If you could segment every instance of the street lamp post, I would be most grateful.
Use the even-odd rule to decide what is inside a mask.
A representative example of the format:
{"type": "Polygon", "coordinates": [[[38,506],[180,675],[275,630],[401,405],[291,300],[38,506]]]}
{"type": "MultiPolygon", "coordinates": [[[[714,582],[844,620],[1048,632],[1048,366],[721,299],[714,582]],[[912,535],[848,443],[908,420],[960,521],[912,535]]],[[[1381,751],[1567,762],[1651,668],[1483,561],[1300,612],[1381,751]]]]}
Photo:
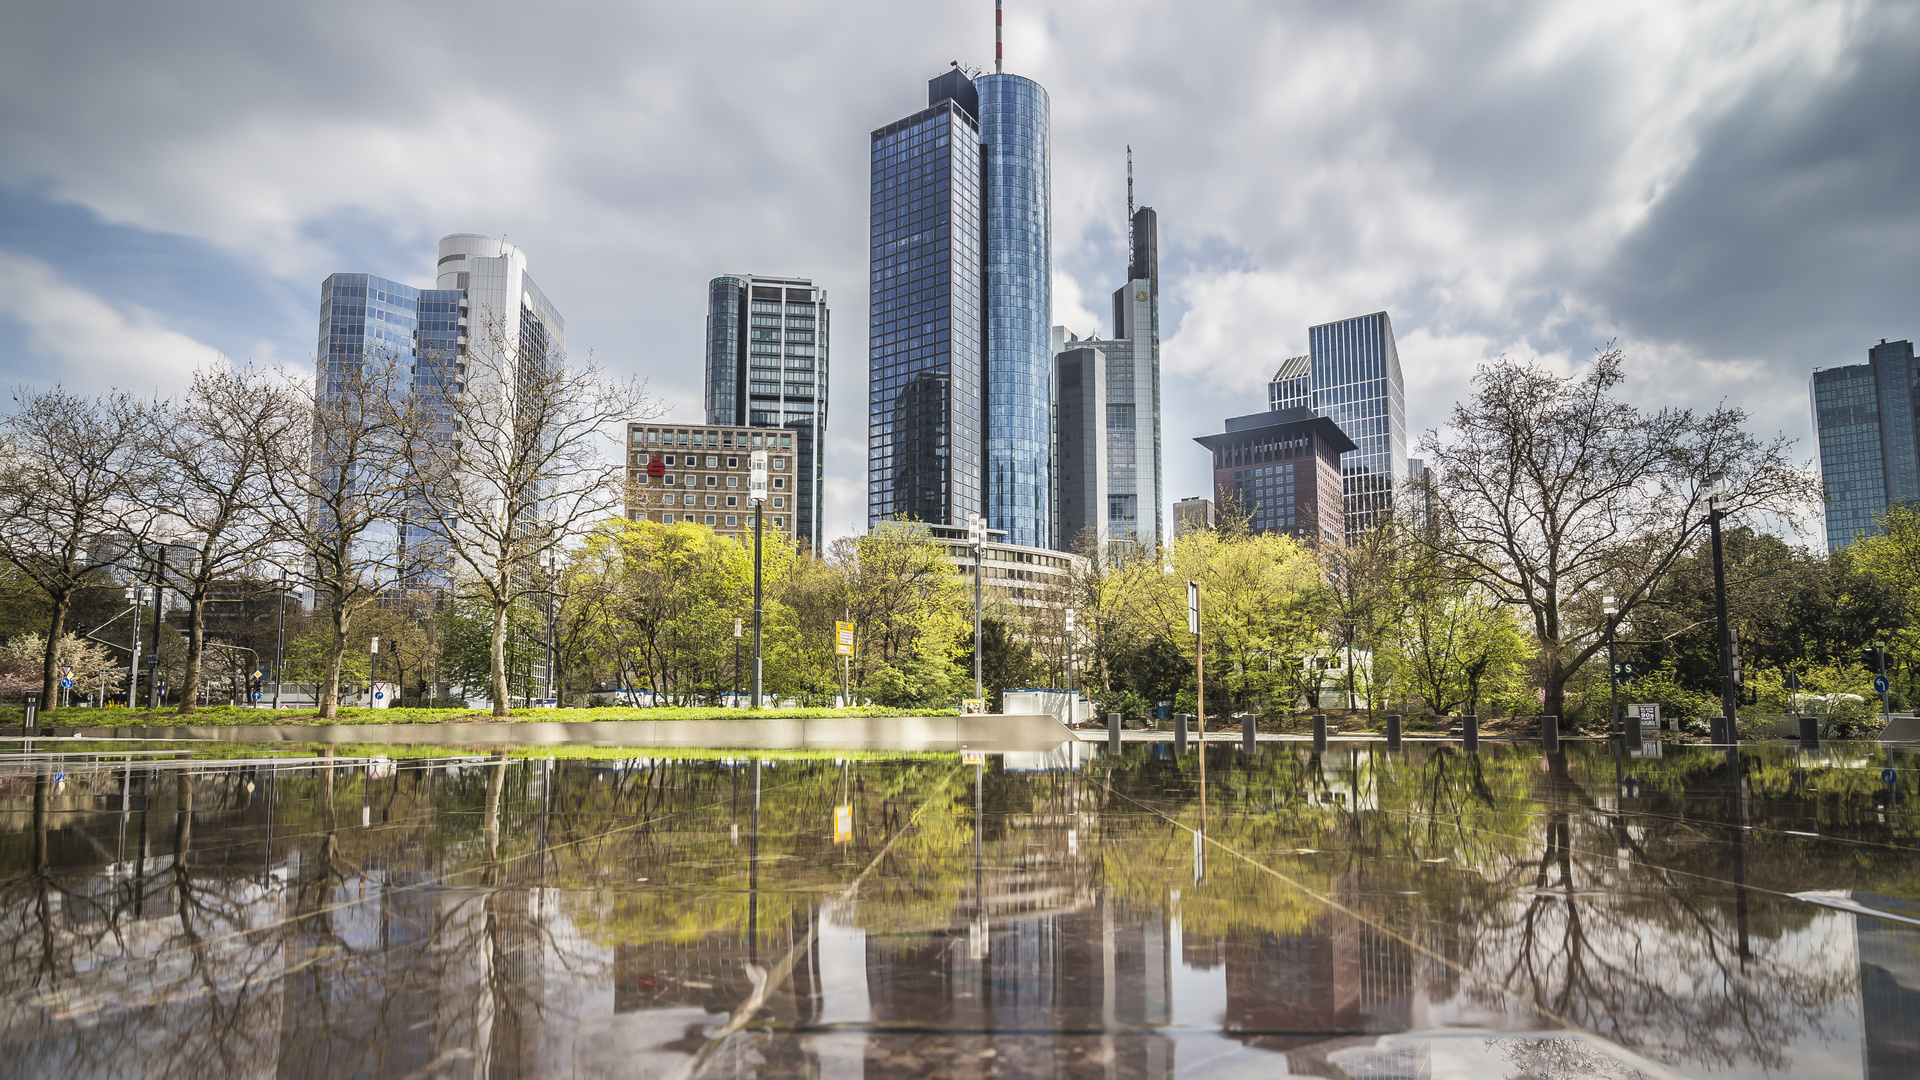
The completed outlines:
{"type": "Polygon", "coordinates": [[[1067,690],[1070,696],[1070,709],[1072,697],[1075,693],[1074,674],[1075,626],[1076,620],[1075,613],[1071,608],[1065,611],[1067,690]]]}
{"type": "Polygon", "coordinates": [[[753,659],[753,671],[751,685],[751,708],[761,708],[763,687],[763,603],[762,580],[762,547],[765,506],[768,488],[768,456],[766,450],[753,450],[750,456],[749,499],[755,508],[754,556],[753,659]]]}
{"type": "Polygon", "coordinates": [[[126,598],[133,609],[132,627],[128,666],[127,706],[130,710],[138,707],[138,672],[141,653],[140,633],[142,609],[145,592],[144,584],[125,588],[126,598]]]}
{"type": "Polygon", "coordinates": [[[281,687],[283,682],[285,605],[286,594],[291,587],[291,582],[283,576],[274,583],[279,600],[278,605],[278,618],[276,636],[276,658],[274,667],[275,687],[272,707],[277,710],[281,707],[281,687]]]}
{"type": "Polygon", "coordinates": [[[1624,733],[1618,699],[1619,672],[1615,659],[1616,618],[1619,609],[1613,596],[1603,596],[1603,613],[1607,642],[1607,656],[1610,690],[1610,737],[1623,739],[1624,733]]]}
{"type": "Polygon", "coordinates": [[[1725,736],[1731,742],[1734,737],[1737,697],[1733,663],[1733,649],[1726,593],[1720,521],[1725,511],[1726,495],[1725,473],[1716,472],[1710,477],[1709,518],[1716,598],[1717,624],[1721,678],[1722,713],[1726,727],[1725,736]]]}
{"type": "Polygon", "coordinates": [[[1201,631],[1201,590],[1198,580],[1188,580],[1189,615],[1189,630],[1196,642],[1196,724],[1198,737],[1204,743],[1206,737],[1204,695],[1204,643],[1201,631]]]}
{"type": "Polygon", "coordinates": [[[980,514],[973,514],[969,522],[969,542],[974,558],[974,652],[973,659],[974,681],[974,698],[979,701],[984,697],[983,688],[982,592],[984,548],[987,536],[985,519],[980,514]]]}
{"type": "Polygon", "coordinates": [[[157,712],[161,706],[160,682],[158,676],[159,655],[163,612],[163,595],[168,549],[163,543],[159,550],[154,585],[154,611],[152,644],[153,652],[148,656],[150,710],[157,712]]]}
{"type": "Polygon", "coordinates": [[[367,704],[369,708],[373,707],[374,699],[374,686],[377,663],[379,640],[378,636],[372,636],[370,640],[369,653],[370,658],[369,671],[369,680],[367,694],[367,704]]]}
{"type": "Polygon", "coordinates": [[[732,707],[738,708],[738,699],[740,695],[740,687],[739,656],[743,631],[743,619],[736,617],[733,624],[734,650],[732,707]]]}

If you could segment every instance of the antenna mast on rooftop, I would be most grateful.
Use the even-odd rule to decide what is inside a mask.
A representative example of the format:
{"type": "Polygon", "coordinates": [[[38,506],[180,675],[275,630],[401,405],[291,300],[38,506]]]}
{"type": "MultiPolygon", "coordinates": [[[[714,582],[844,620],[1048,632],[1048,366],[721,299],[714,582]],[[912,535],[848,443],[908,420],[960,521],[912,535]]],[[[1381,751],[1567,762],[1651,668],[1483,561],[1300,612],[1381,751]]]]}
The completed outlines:
{"type": "Polygon", "coordinates": [[[1133,168],[1130,143],[1127,147],[1127,217],[1128,239],[1128,259],[1132,263],[1135,240],[1134,231],[1134,191],[1133,168]]]}
{"type": "Polygon", "coordinates": [[[1003,72],[1003,55],[1002,32],[1003,21],[1002,10],[1002,0],[996,0],[995,12],[996,18],[995,36],[996,46],[996,74],[1003,72]]]}

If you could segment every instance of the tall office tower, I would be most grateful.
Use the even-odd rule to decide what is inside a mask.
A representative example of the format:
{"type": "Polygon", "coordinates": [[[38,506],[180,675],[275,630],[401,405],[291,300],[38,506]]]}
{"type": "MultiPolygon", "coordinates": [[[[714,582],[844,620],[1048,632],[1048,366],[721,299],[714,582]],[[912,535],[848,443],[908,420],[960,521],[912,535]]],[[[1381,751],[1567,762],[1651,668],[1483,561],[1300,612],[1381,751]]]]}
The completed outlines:
{"type": "Polygon", "coordinates": [[[1152,208],[1140,208],[1131,218],[1132,245],[1126,285],[1113,292],[1113,338],[1081,340],[1059,325],[1053,328],[1056,394],[1055,525],[1052,546],[1065,551],[1089,533],[1102,540],[1157,545],[1165,538],[1160,405],[1157,264],[1157,218],[1152,208]],[[1098,398],[1076,404],[1089,391],[1098,398]]]}
{"type": "Polygon", "coordinates": [[[1384,311],[1309,328],[1309,355],[1284,360],[1269,383],[1269,409],[1275,411],[1303,406],[1334,421],[1358,446],[1342,458],[1346,529],[1349,536],[1376,525],[1395,507],[1395,493],[1407,476],[1407,445],[1403,380],[1390,319],[1384,311]]]}
{"type": "Polygon", "coordinates": [[[796,465],[793,514],[800,539],[817,551],[823,537],[824,433],[827,419],[829,315],[824,289],[815,288],[810,280],[726,274],[711,280],[707,334],[705,398],[707,425],[788,429],[794,433],[796,465]]]}
{"type": "Polygon", "coordinates": [[[945,525],[961,525],[980,512],[1015,545],[1045,545],[1051,534],[1049,459],[1051,454],[1050,245],[1050,144],[1047,94],[1032,80],[998,73],[971,78],[958,68],[929,81],[929,108],[872,132],[869,437],[869,522],[898,517],[945,525]]]}
{"type": "Polygon", "coordinates": [[[1828,498],[1825,521],[1829,550],[1837,550],[1876,530],[1876,519],[1897,503],[1920,501],[1920,448],[1916,439],[1916,383],[1920,378],[1911,341],[1882,341],[1868,350],[1868,363],[1815,371],[1810,381],[1819,463],[1828,498]]]}
{"type": "MultiPolygon", "coordinates": [[[[494,238],[470,234],[452,234],[440,240],[436,288],[424,290],[368,274],[334,274],[322,281],[317,386],[323,396],[351,392],[345,377],[370,363],[391,365],[409,389],[463,385],[478,373],[468,371],[467,357],[476,349],[498,352],[503,363],[479,365],[497,376],[511,373],[530,358],[555,363],[564,351],[565,323],[526,271],[526,259],[519,249],[494,238]]],[[[426,541],[431,534],[417,525],[408,529],[408,542],[426,541]]]]}

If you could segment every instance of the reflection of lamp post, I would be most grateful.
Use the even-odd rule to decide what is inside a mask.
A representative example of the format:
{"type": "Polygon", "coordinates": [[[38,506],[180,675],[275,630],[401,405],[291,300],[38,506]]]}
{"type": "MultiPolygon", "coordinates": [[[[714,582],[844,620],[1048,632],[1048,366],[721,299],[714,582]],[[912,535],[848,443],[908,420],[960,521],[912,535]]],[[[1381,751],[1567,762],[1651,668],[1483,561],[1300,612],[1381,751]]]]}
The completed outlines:
{"type": "Polygon", "coordinates": [[[273,583],[278,595],[278,621],[276,639],[276,659],[274,668],[275,682],[275,690],[273,698],[273,708],[277,710],[281,707],[281,686],[283,682],[285,602],[286,596],[291,587],[291,582],[283,577],[273,583]]]}
{"type": "Polygon", "coordinates": [[[1725,584],[1720,521],[1724,514],[1727,497],[1724,472],[1714,472],[1710,478],[1709,518],[1716,598],[1718,636],[1722,691],[1721,696],[1726,738],[1733,742],[1737,704],[1733,667],[1732,643],[1725,584]]]}

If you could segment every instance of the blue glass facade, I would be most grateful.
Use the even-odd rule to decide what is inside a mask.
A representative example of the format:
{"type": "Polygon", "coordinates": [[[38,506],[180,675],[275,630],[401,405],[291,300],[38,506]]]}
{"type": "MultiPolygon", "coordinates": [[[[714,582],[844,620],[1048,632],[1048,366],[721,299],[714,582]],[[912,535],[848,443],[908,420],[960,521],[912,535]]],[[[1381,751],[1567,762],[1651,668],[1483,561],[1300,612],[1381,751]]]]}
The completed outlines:
{"type": "MultiPolygon", "coordinates": [[[[1309,328],[1309,372],[1311,407],[1317,415],[1332,419],[1358,448],[1341,456],[1346,532],[1349,537],[1381,523],[1393,508],[1395,491],[1406,475],[1407,447],[1403,380],[1390,318],[1384,311],[1309,328]]],[[[1276,391],[1270,390],[1271,404],[1279,408],[1276,391]]]]}
{"type": "Polygon", "coordinates": [[[1920,399],[1920,365],[1916,365],[1911,342],[1882,342],[1869,350],[1868,364],[1815,371],[1810,386],[1818,444],[1819,463],[1828,501],[1824,518],[1829,550],[1837,550],[1876,530],[1876,521],[1891,505],[1920,501],[1920,438],[1916,438],[1916,401],[1920,399]]]}
{"type": "Polygon", "coordinates": [[[980,103],[979,129],[983,156],[986,335],[986,515],[992,528],[1007,530],[1006,543],[1042,547],[1052,541],[1049,493],[1051,371],[1050,144],[1049,100],[1044,88],[1018,75],[992,74],[973,79],[980,103]]]}
{"type": "Polygon", "coordinates": [[[962,525],[982,509],[982,285],[979,128],[974,117],[955,96],[940,97],[937,83],[932,107],[873,132],[871,152],[871,247],[869,325],[869,522],[903,518],[941,525],[962,525]]]}

